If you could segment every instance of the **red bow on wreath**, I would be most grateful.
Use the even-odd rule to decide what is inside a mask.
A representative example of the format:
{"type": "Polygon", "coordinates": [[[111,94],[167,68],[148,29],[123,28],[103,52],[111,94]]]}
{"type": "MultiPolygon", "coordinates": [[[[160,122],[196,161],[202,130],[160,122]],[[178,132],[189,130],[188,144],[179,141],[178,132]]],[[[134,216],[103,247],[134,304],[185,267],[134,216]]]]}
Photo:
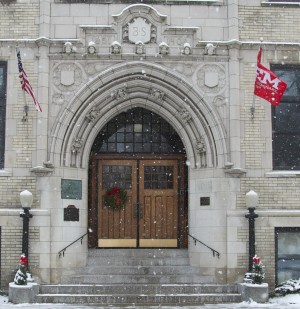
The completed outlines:
{"type": "Polygon", "coordinates": [[[107,190],[104,196],[104,203],[105,205],[114,209],[120,209],[124,207],[127,199],[127,192],[123,189],[122,189],[114,187],[111,189],[107,190]]]}

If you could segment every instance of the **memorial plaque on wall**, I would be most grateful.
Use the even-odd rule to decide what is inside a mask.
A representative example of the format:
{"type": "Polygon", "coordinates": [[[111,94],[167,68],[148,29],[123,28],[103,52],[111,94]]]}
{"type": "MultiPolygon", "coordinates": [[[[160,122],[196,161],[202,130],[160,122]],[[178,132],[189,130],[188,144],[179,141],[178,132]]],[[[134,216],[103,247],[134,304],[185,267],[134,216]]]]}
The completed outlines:
{"type": "Polygon", "coordinates": [[[70,199],[81,200],[82,198],[82,182],[81,180],[63,179],[61,181],[61,198],[64,199],[70,199]]]}
{"type": "Polygon", "coordinates": [[[79,209],[77,208],[73,205],[70,205],[66,208],[64,208],[64,221],[79,221],[79,209]]]}

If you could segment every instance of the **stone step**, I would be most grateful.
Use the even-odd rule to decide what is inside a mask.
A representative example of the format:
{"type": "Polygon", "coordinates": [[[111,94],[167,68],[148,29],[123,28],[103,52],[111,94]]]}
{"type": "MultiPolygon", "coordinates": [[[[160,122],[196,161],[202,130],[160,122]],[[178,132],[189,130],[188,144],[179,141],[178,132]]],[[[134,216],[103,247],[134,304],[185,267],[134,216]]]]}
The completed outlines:
{"type": "Polygon", "coordinates": [[[174,265],[168,266],[131,266],[123,265],[121,266],[91,266],[83,268],[79,268],[77,274],[80,275],[86,274],[91,275],[89,274],[108,275],[106,274],[115,275],[171,275],[196,274],[201,275],[200,269],[193,267],[184,265],[179,267],[175,267],[174,265]]]}
{"type": "Polygon", "coordinates": [[[218,293],[237,294],[238,290],[236,285],[200,284],[160,284],[135,284],[129,285],[119,284],[89,285],[91,284],[85,285],[82,284],[78,285],[65,284],[67,285],[60,284],[62,285],[41,285],[39,288],[39,293],[42,294],[112,294],[148,294],[181,294],[185,293],[192,294],[209,294],[213,293],[216,294],[218,293]]]}
{"type": "Polygon", "coordinates": [[[188,251],[185,249],[144,249],[141,248],[137,249],[89,249],[88,254],[88,258],[99,257],[115,257],[119,256],[135,258],[135,257],[140,258],[156,258],[163,257],[161,258],[170,257],[176,258],[179,257],[188,257],[188,251]]]}
{"type": "Polygon", "coordinates": [[[236,285],[222,285],[214,284],[214,276],[202,276],[201,269],[189,266],[188,251],[183,249],[95,249],[89,251],[86,267],[70,271],[63,279],[64,284],[56,285],[41,285],[35,301],[42,303],[57,303],[112,306],[112,307],[137,305],[142,307],[163,305],[170,306],[194,306],[206,303],[227,303],[240,302],[241,298],[236,285]]]}
{"type": "Polygon", "coordinates": [[[133,249],[96,249],[92,250],[89,250],[87,266],[102,265],[129,266],[133,266],[137,265],[144,266],[178,266],[189,265],[189,259],[187,250],[181,249],[139,249],[141,250],[133,249]]]}
{"type": "Polygon", "coordinates": [[[100,275],[84,274],[82,275],[73,275],[63,279],[64,283],[76,284],[80,283],[85,284],[104,284],[108,283],[119,284],[160,284],[197,283],[213,283],[213,277],[211,276],[187,275],[177,275],[179,274],[171,275],[124,275],[100,275]]]}
{"type": "Polygon", "coordinates": [[[189,264],[189,259],[188,257],[184,258],[163,258],[165,259],[159,258],[152,258],[136,259],[138,258],[132,259],[120,259],[115,257],[111,257],[97,258],[93,257],[95,258],[89,258],[87,264],[87,266],[93,266],[101,264],[102,265],[126,266],[188,266],[189,264]]]}
{"type": "Polygon", "coordinates": [[[141,306],[160,305],[166,305],[181,306],[220,303],[232,303],[241,301],[241,296],[238,294],[224,294],[220,293],[214,294],[213,293],[207,294],[160,294],[140,295],[124,294],[116,295],[82,294],[38,294],[35,301],[41,303],[55,303],[80,304],[97,305],[124,306],[137,305],[141,306]]]}

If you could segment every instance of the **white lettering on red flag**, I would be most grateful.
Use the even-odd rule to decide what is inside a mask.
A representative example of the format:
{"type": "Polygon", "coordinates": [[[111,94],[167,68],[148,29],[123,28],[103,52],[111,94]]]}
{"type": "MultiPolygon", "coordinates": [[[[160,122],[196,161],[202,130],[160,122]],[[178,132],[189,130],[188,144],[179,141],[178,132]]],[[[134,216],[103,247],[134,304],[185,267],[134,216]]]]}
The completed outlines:
{"type": "Polygon", "coordinates": [[[262,65],[261,62],[262,48],[260,48],[257,58],[256,76],[254,94],[266,100],[275,106],[278,106],[285,91],[287,87],[287,85],[284,81],[280,79],[271,71],[262,65]]]}

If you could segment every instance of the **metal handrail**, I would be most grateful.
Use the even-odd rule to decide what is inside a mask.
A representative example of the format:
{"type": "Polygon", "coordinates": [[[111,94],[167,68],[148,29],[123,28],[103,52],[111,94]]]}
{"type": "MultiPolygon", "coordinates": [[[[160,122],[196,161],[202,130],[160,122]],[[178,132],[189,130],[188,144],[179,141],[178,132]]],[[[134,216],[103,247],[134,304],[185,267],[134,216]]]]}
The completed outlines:
{"type": "Polygon", "coordinates": [[[206,247],[212,251],[214,257],[215,255],[219,258],[220,257],[220,253],[207,245],[193,236],[188,233],[188,237],[189,236],[193,239],[195,246],[197,242],[198,242],[206,247]]]}
{"type": "Polygon", "coordinates": [[[89,233],[87,232],[80,237],[64,248],[58,252],[59,258],[60,258],[62,254],[64,258],[64,254],[66,250],[66,249],[78,241],[81,240],[81,245],[83,240],[83,238],[89,233]]]}

